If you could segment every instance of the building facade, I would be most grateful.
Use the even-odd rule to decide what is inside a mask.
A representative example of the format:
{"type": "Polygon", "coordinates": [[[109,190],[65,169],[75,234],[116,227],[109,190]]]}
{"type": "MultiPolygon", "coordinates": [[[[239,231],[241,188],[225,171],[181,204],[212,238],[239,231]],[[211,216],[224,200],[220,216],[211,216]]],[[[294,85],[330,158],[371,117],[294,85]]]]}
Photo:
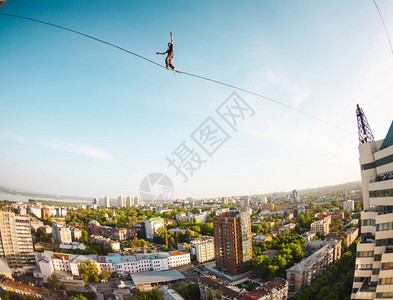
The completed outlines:
{"type": "Polygon", "coordinates": [[[364,211],[361,214],[361,240],[357,246],[357,254],[355,272],[351,299],[380,299],[393,298],[393,181],[393,122],[384,140],[375,141],[372,139],[360,139],[360,144],[358,148],[360,157],[359,158],[361,173],[363,196],[363,207],[364,211]]]}
{"type": "Polygon", "coordinates": [[[250,217],[247,212],[239,211],[230,211],[228,212],[223,212],[222,215],[213,217],[213,225],[215,250],[216,266],[218,270],[234,275],[239,275],[249,270],[251,264],[252,256],[251,226],[250,217]]]}
{"type": "Polygon", "coordinates": [[[343,202],[343,209],[346,210],[350,211],[351,213],[354,209],[355,211],[355,202],[352,200],[347,200],[343,202]]]}
{"type": "Polygon", "coordinates": [[[302,260],[301,262],[286,270],[287,275],[287,279],[289,286],[288,288],[290,292],[295,292],[301,290],[310,285],[312,281],[319,277],[323,275],[328,268],[338,260],[341,258],[341,241],[336,241],[334,244],[330,242],[326,244],[320,241],[312,241],[308,246],[310,249],[324,245],[308,257],[302,260]]]}
{"type": "Polygon", "coordinates": [[[71,229],[61,224],[52,223],[52,235],[55,242],[59,243],[70,244],[72,241],[71,229]]]}
{"type": "Polygon", "coordinates": [[[311,223],[311,232],[315,233],[319,231],[323,233],[323,235],[325,235],[329,234],[330,230],[330,219],[322,219],[311,223]]]}
{"type": "Polygon", "coordinates": [[[150,217],[152,218],[147,218],[145,221],[145,226],[146,238],[149,239],[153,239],[154,235],[157,231],[159,228],[164,227],[164,220],[160,217],[150,217]]]}
{"type": "Polygon", "coordinates": [[[191,246],[191,254],[195,256],[196,261],[200,262],[201,263],[209,261],[214,259],[215,257],[214,244],[214,237],[213,237],[205,236],[207,237],[198,238],[191,240],[190,244],[191,246]]]}
{"type": "Polygon", "coordinates": [[[0,257],[4,257],[6,259],[7,263],[10,268],[22,271],[26,271],[30,269],[34,269],[35,262],[34,251],[31,232],[29,216],[24,216],[16,215],[12,212],[8,212],[0,211],[0,257]]]}

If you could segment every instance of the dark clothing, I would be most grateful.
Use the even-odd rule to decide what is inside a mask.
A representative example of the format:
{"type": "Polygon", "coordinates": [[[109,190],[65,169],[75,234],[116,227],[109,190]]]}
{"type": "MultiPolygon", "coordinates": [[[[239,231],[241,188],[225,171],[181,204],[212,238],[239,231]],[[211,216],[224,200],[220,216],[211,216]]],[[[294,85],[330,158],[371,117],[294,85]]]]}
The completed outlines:
{"type": "Polygon", "coordinates": [[[166,54],[170,55],[172,54],[173,56],[173,44],[170,44],[170,45],[165,53],[168,53],[166,54]]]}
{"type": "Polygon", "coordinates": [[[167,57],[166,58],[166,65],[167,69],[169,67],[173,70],[175,67],[172,65],[171,60],[173,57],[174,56],[172,52],[170,55],[169,53],[167,57]]]}

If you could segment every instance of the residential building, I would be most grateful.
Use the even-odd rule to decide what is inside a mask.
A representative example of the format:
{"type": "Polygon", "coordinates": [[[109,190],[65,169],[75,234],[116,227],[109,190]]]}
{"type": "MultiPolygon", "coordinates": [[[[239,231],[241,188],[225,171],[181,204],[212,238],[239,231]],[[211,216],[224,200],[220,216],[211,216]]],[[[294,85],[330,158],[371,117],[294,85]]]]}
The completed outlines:
{"type": "Polygon", "coordinates": [[[347,200],[343,202],[343,209],[346,210],[350,211],[351,212],[355,210],[355,202],[352,200],[347,200]]]}
{"type": "Polygon", "coordinates": [[[214,259],[215,257],[214,244],[214,237],[204,236],[205,237],[192,239],[190,243],[191,249],[191,254],[195,256],[196,260],[200,263],[206,262],[214,259]]]}
{"type": "Polygon", "coordinates": [[[198,280],[199,284],[200,294],[202,300],[212,299],[210,298],[216,299],[215,295],[220,295],[216,298],[227,300],[232,300],[239,299],[243,291],[238,288],[234,286],[230,286],[227,282],[222,282],[217,280],[206,276],[198,280]]]}
{"type": "Polygon", "coordinates": [[[272,239],[272,237],[271,236],[255,235],[253,236],[252,237],[252,244],[253,246],[256,245],[261,242],[271,241],[272,239]]]}
{"type": "Polygon", "coordinates": [[[271,212],[273,212],[275,208],[274,205],[274,203],[270,202],[271,203],[267,203],[263,205],[263,209],[268,210],[271,212]]]}
{"type": "Polygon", "coordinates": [[[107,247],[111,246],[113,251],[115,252],[119,252],[120,250],[120,242],[111,240],[110,238],[106,238],[102,236],[98,236],[92,235],[91,237],[91,241],[95,243],[99,244],[105,247],[107,247]]]}
{"type": "Polygon", "coordinates": [[[288,299],[288,283],[285,279],[281,278],[276,278],[268,282],[259,287],[252,291],[243,293],[239,299],[242,300],[284,300],[288,299]]]}
{"type": "Polygon", "coordinates": [[[228,198],[226,197],[222,197],[221,201],[223,205],[227,205],[228,203],[228,198]]]}
{"type": "Polygon", "coordinates": [[[330,231],[330,219],[322,219],[311,223],[311,232],[315,233],[319,231],[322,232],[323,235],[327,235],[330,231]]]}
{"type": "Polygon", "coordinates": [[[101,235],[101,227],[100,223],[94,220],[93,220],[89,222],[89,231],[91,235],[101,235]]]}
{"type": "Polygon", "coordinates": [[[70,227],[71,232],[73,236],[74,240],[78,240],[82,238],[82,233],[80,229],[75,227],[70,227]]]}
{"type": "Polygon", "coordinates": [[[307,243],[308,242],[312,240],[316,237],[316,233],[314,232],[308,231],[310,232],[306,232],[301,235],[306,239],[307,243]]]}
{"type": "Polygon", "coordinates": [[[304,253],[306,257],[310,256],[319,250],[327,245],[329,245],[334,249],[333,256],[333,260],[336,261],[341,257],[341,241],[338,239],[334,240],[315,240],[308,242],[304,243],[302,246],[302,250],[304,253]]]}
{"type": "Polygon", "coordinates": [[[153,239],[154,235],[157,231],[159,228],[164,227],[164,222],[163,218],[159,217],[150,217],[152,218],[148,218],[145,220],[145,224],[146,238],[149,239],[153,239]]]}
{"type": "Polygon", "coordinates": [[[137,206],[141,206],[142,204],[142,200],[140,196],[135,196],[134,199],[134,204],[132,205],[137,206]]]}
{"type": "Polygon", "coordinates": [[[60,243],[68,244],[72,242],[71,229],[61,224],[53,223],[52,226],[52,235],[55,242],[60,243]]]}
{"type": "Polygon", "coordinates": [[[122,241],[128,238],[128,230],[125,228],[121,228],[106,226],[101,226],[101,235],[105,237],[109,238],[116,241],[122,241]]]}
{"type": "Polygon", "coordinates": [[[105,207],[108,208],[112,205],[110,205],[110,200],[109,196],[105,196],[104,203],[105,201],[105,207]]]}
{"type": "Polygon", "coordinates": [[[292,198],[292,199],[294,202],[298,202],[299,201],[298,194],[297,190],[293,190],[291,194],[292,198]]]}
{"type": "Polygon", "coordinates": [[[126,207],[126,197],[124,196],[119,196],[118,199],[118,207],[123,208],[121,207],[126,207]]]}
{"type": "Polygon", "coordinates": [[[170,251],[170,256],[167,257],[168,265],[169,268],[173,268],[185,265],[187,265],[191,264],[190,255],[190,253],[185,251],[181,251],[177,250],[178,251],[170,251]]]}
{"type": "MultiPolygon", "coordinates": [[[[361,172],[363,199],[363,206],[364,210],[361,214],[361,239],[357,246],[357,255],[353,286],[351,299],[372,299],[393,298],[393,208],[393,121],[385,139],[374,141],[370,130],[362,131],[362,124],[359,128],[359,160],[361,172]]],[[[368,123],[364,116],[363,111],[358,106],[357,111],[358,120],[369,129],[368,123]]]]}
{"type": "Polygon", "coordinates": [[[246,207],[250,206],[250,197],[245,197],[241,199],[240,200],[240,206],[242,207],[246,207]]]}
{"type": "Polygon", "coordinates": [[[343,236],[346,243],[348,247],[349,246],[357,239],[359,233],[359,229],[357,228],[351,228],[347,230],[342,232],[336,233],[330,233],[327,235],[326,235],[324,239],[327,240],[340,239],[342,235],[343,236]]]}
{"type": "Polygon", "coordinates": [[[228,212],[223,212],[222,215],[213,217],[213,226],[214,234],[216,266],[218,270],[234,275],[239,275],[249,270],[251,264],[252,256],[251,225],[249,213],[242,211],[230,211],[228,212]]]}
{"type": "Polygon", "coordinates": [[[295,292],[300,290],[310,285],[312,281],[319,277],[323,275],[327,269],[339,259],[341,258],[341,241],[337,241],[337,244],[329,243],[324,246],[315,252],[310,256],[302,260],[301,262],[286,270],[287,279],[289,286],[288,288],[290,292],[295,292]]]}
{"type": "Polygon", "coordinates": [[[188,252],[178,251],[165,252],[146,254],[126,255],[114,253],[107,255],[109,256],[86,255],[78,255],[54,253],[46,250],[44,253],[36,253],[36,263],[39,268],[36,270],[34,276],[42,278],[47,278],[51,276],[53,272],[58,270],[69,273],[68,277],[79,276],[79,267],[81,263],[85,263],[89,260],[95,263],[100,273],[105,271],[111,273],[115,272],[120,275],[151,271],[162,271],[181,266],[190,264],[190,255],[188,252]]]}
{"type": "Polygon", "coordinates": [[[9,267],[9,268],[24,271],[31,269],[34,269],[35,262],[33,245],[30,224],[30,216],[25,216],[15,215],[15,213],[11,212],[0,211],[0,256],[5,258],[9,267]]]}

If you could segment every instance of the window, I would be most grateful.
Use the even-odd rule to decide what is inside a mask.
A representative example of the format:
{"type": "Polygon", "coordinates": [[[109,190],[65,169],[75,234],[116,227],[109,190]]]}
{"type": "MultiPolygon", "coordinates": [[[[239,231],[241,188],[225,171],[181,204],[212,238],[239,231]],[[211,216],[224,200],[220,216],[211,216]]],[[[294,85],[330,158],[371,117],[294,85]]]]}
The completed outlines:
{"type": "Polygon", "coordinates": [[[373,257],[374,255],[374,251],[358,251],[357,253],[357,257],[373,257]]]}
{"type": "Polygon", "coordinates": [[[389,262],[385,263],[382,263],[382,270],[386,270],[393,269],[393,262],[389,262]]]}
{"type": "Polygon", "coordinates": [[[371,191],[369,193],[370,197],[374,198],[377,197],[393,197],[393,189],[383,189],[385,190],[381,190],[371,191]]]}
{"type": "Polygon", "coordinates": [[[392,230],[393,228],[393,223],[391,222],[389,223],[385,223],[377,224],[377,231],[381,231],[392,230]]]}
{"type": "Polygon", "coordinates": [[[362,220],[362,226],[374,226],[376,225],[375,220],[376,219],[364,219],[366,220],[362,220]]]}

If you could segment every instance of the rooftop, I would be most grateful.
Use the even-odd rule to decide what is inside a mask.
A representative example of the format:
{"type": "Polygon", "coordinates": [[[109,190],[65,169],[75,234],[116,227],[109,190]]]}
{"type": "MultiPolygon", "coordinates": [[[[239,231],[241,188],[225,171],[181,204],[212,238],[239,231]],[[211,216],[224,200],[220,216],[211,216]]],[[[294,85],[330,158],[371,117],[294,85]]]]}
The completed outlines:
{"type": "Polygon", "coordinates": [[[288,269],[287,270],[287,271],[301,273],[313,267],[317,262],[321,260],[329,253],[332,248],[333,247],[329,244],[320,249],[316,252],[307,258],[302,260],[301,262],[288,269]]]}
{"type": "Polygon", "coordinates": [[[209,277],[204,277],[200,279],[200,283],[201,283],[205,285],[214,290],[220,290],[224,296],[231,298],[237,298],[241,295],[241,291],[237,291],[227,286],[227,284],[219,282],[209,277]]]}
{"type": "Polygon", "coordinates": [[[131,277],[135,285],[149,284],[154,283],[158,283],[178,280],[183,279],[185,279],[185,276],[180,273],[179,271],[175,270],[170,270],[166,271],[157,271],[139,272],[131,274],[131,277]]]}

